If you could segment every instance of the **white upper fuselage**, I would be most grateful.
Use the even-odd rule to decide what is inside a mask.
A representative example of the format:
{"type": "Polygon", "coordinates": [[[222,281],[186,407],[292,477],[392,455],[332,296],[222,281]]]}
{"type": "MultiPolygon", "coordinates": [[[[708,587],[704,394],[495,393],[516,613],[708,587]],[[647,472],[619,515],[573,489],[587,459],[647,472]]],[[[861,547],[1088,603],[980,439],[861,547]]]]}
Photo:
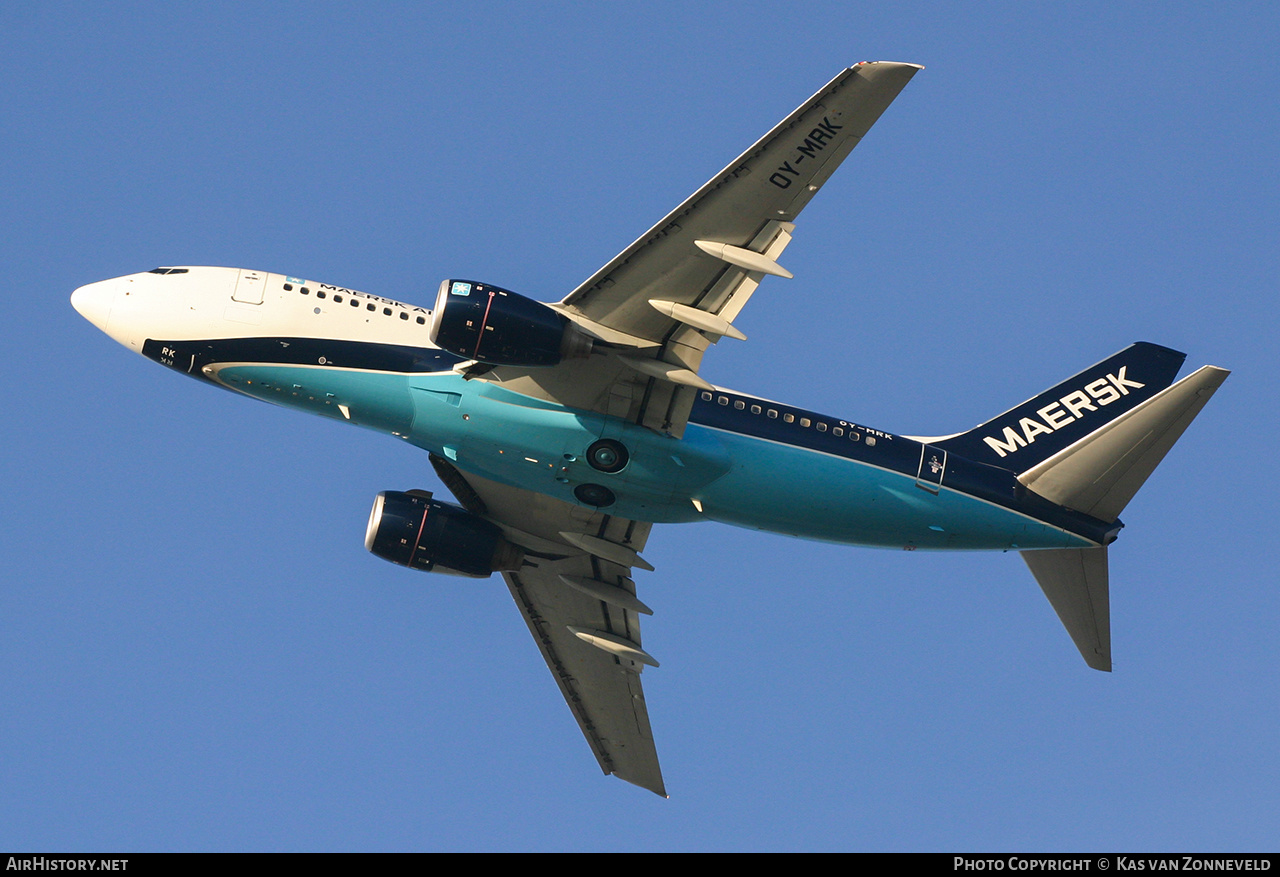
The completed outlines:
{"type": "Polygon", "coordinates": [[[72,297],[73,306],[97,327],[122,344],[141,354],[145,339],[198,340],[257,336],[327,338],[423,347],[432,347],[426,332],[431,312],[423,308],[338,287],[265,272],[223,267],[181,267],[155,270],[175,273],[138,273],[93,283],[77,289],[72,297]]]}

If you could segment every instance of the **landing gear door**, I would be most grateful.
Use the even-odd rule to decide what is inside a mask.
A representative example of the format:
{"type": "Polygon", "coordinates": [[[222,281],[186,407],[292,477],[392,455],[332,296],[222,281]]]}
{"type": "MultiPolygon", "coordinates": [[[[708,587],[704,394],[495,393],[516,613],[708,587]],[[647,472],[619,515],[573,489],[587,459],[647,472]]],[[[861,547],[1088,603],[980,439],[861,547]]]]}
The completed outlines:
{"type": "Polygon", "coordinates": [[[251,304],[261,304],[264,300],[264,295],[267,273],[240,269],[238,276],[235,290],[232,297],[233,301],[251,304]]]}
{"type": "Polygon", "coordinates": [[[947,451],[926,444],[922,447],[916,485],[921,488],[933,494],[938,494],[946,473],[947,451]]]}

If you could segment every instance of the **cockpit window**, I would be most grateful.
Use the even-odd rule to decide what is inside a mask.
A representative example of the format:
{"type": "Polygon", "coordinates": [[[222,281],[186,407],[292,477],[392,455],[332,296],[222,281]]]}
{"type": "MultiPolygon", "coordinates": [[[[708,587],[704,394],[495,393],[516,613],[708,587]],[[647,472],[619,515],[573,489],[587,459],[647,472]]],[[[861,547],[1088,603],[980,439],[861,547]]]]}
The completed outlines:
{"type": "Polygon", "coordinates": [[[189,269],[185,268],[163,267],[159,267],[152,269],[147,273],[162,275],[175,274],[183,274],[188,273],[189,269]]]}

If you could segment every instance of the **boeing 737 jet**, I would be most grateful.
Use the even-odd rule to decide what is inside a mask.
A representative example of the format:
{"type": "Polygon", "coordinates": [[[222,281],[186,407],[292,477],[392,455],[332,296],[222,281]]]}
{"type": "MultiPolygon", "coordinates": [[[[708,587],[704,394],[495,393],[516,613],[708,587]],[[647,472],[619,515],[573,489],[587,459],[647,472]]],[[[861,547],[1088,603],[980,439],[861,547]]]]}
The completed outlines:
{"type": "Polygon", "coordinates": [[[1209,365],[1174,383],[1186,355],[1151,343],[1136,343],[966,433],[936,437],[907,436],[713,385],[698,374],[706,350],[722,339],[746,339],[734,322],[766,276],[791,278],[781,261],[799,214],[920,68],[906,63],[863,62],[842,72],[648,231],[557,303],[545,304],[482,281],[447,279],[429,308],[293,276],[231,267],[165,267],[82,286],[71,297],[76,309],[111,338],[163,366],[237,393],[382,432],[422,448],[457,505],[422,490],[382,491],[374,501],[364,543],[377,556],[415,569],[483,578],[499,571],[603,771],[662,795],[665,791],[641,684],[642,669],[659,665],[641,644],[640,618],[652,611],[636,594],[632,569],[653,570],[641,555],[653,525],[708,520],[830,542],[909,549],[985,549],[1020,552],[1088,665],[1103,671],[1111,668],[1107,555],[1122,527],[1119,514],[1229,372],[1209,365]]]}

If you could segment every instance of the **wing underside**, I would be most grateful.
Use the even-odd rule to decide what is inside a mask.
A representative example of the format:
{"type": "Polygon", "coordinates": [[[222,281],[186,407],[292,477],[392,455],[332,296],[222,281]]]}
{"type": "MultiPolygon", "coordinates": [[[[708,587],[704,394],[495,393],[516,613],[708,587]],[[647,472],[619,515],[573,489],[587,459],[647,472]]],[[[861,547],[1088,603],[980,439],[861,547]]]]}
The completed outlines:
{"type": "Polygon", "coordinates": [[[437,473],[465,507],[500,524],[507,538],[526,549],[526,561],[521,568],[503,575],[543,657],[603,771],[661,795],[666,795],[639,676],[644,666],[657,664],[641,647],[639,616],[651,611],[636,598],[631,566],[649,567],[638,555],[647,540],[650,525],[612,516],[461,472],[446,461],[432,456],[437,473]]]}
{"type": "Polygon", "coordinates": [[[549,369],[499,368],[484,376],[518,392],[637,423],[678,438],[682,435],[697,390],[711,388],[698,374],[705,350],[722,337],[745,338],[732,324],[766,275],[791,276],[778,262],[792,238],[796,217],[919,69],[918,65],[889,62],[859,63],[841,73],[555,307],[606,343],[595,356],[549,369]]]}
{"type": "MultiPolygon", "coordinates": [[[[634,613],[572,590],[557,575],[529,569],[503,575],[547,664],[603,771],[661,795],[666,795],[640,679],[640,661],[610,653],[578,637],[574,631],[609,633],[638,647],[639,631],[634,613]]],[[[579,570],[588,580],[619,581],[623,574],[587,568],[579,570]]]]}
{"type": "Polygon", "coordinates": [[[728,267],[755,274],[780,273],[774,257],[757,258],[777,234],[757,240],[771,223],[790,224],[920,68],[912,63],[870,62],[843,71],[652,228],[570,294],[561,304],[597,323],[653,341],[661,341],[673,324],[648,303],[654,298],[691,306],[700,305],[717,279],[728,267]]]}

